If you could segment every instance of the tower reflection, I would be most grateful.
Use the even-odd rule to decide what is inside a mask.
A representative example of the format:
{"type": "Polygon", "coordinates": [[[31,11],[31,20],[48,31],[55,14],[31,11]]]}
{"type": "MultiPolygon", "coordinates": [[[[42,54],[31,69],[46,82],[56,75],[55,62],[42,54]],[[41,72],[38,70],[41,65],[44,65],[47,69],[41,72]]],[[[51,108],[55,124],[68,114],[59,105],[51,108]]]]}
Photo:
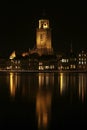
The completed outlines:
{"type": "Polygon", "coordinates": [[[46,129],[48,125],[50,119],[50,115],[51,103],[51,94],[48,92],[44,92],[40,90],[39,89],[37,94],[36,101],[36,112],[38,120],[38,128],[42,130],[42,129],[46,129]]]}
{"type": "MultiPolygon", "coordinates": [[[[51,80],[50,79],[50,75],[48,76],[49,75],[46,76],[45,74],[39,74],[39,86],[36,97],[36,113],[38,125],[38,129],[43,130],[43,129],[46,130],[48,127],[49,122],[51,117],[50,118],[51,108],[51,93],[50,88],[47,88],[48,82],[52,81],[51,82],[53,81],[51,80]],[[44,75],[45,75],[45,79],[44,80],[44,75]]],[[[52,80],[52,76],[51,74],[51,78],[52,80]]]]}

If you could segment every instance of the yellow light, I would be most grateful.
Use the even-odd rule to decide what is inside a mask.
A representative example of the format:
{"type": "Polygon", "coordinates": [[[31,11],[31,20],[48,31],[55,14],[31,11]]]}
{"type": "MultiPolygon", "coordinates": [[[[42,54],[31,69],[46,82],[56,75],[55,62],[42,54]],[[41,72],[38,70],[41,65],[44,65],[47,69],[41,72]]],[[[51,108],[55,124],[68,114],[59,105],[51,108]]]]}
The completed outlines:
{"type": "Polygon", "coordinates": [[[45,92],[41,91],[41,89],[40,89],[37,94],[36,99],[36,112],[38,123],[38,128],[46,128],[48,124],[49,120],[50,113],[51,103],[51,94],[49,92],[43,93],[45,92]]]}
{"type": "Polygon", "coordinates": [[[9,58],[10,59],[14,59],[16,56],[15,51],[13,51],[9,58]]]}
{"type": "Polygon", "coordinates": [[[15,89],[14,78],[14,74],[12,73],[10,73],[10,92],[13,97],[15,96],[15,89]]]}

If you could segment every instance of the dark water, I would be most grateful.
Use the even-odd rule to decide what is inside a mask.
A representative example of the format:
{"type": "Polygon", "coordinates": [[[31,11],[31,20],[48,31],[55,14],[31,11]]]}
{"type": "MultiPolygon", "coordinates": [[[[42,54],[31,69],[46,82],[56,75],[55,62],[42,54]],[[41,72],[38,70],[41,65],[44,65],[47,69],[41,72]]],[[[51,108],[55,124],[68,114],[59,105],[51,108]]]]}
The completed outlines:
{"type": "Polygon", "coordinates": [[[7,129],[22,129],[27,130],[25,129],[34,130],[41,130],[70,129],[84,129],[87,125],[87,74],[85,73],[0,73],[0,128],[4,129],[4,127],[7,127],[7,129]]]}

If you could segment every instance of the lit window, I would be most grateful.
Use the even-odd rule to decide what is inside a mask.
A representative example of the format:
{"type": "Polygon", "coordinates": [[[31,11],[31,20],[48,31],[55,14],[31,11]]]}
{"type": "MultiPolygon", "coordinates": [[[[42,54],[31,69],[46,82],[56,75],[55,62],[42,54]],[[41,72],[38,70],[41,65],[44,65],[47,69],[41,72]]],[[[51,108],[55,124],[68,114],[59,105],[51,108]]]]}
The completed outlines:
{"type": "Polygon", "coordinates": [[[79,61],[79,64],[81,64],[81,61],[79,61]]]}
{"type": "Polygon", "coordinates": [[[82,54],[79,54],[79,58],[81,55],[82,54]]]}

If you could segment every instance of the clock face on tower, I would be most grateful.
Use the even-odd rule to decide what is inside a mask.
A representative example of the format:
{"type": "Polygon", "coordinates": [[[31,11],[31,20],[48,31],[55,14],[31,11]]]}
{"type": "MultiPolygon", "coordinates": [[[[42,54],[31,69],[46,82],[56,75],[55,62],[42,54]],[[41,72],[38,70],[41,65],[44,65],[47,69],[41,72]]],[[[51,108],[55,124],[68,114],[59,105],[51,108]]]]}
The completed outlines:
{"type": "Polygon", "coordinates": [[[49,21],[47,20],[42,20],[44,19],[40,20],[39,21],[39,28],[45,29],[49,28],[49,21]]]}
{"type": "Polygon", "coordinates": [[[43,27],[44,29],[48,28],[48,26],[47,22],[44,22],[43,27]]]}
{"type": "Polygon", "coordinates": [[[50,26],[49,21],[48,19],[40,19],[39,21],[39,25],[37,29],[36,30],[36,43],[37,51],[41,54],[39,55],[44,54],[48,54],[52,51],[51,42],[51,30],[50,26]]]}

